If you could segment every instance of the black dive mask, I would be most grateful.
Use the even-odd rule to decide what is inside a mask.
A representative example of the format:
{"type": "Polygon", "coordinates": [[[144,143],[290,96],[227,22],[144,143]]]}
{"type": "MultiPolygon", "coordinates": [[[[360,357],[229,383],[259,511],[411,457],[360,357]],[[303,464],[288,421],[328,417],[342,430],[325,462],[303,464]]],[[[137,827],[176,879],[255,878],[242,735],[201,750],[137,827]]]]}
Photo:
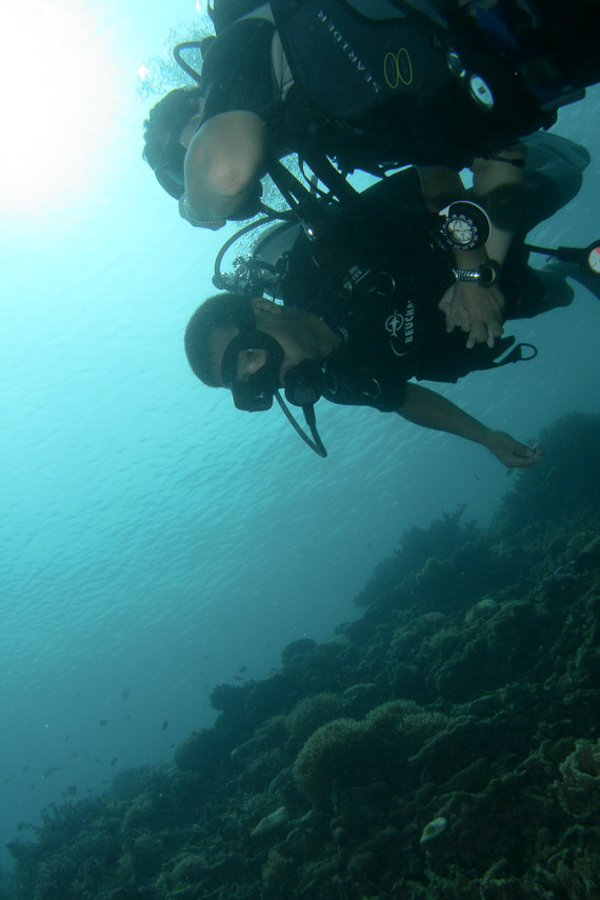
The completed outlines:
{"type": "Polygon", "coordinates": [[[223,355],[221,373],[224,385],[231,390],[235,405],[239,409],[249,411],[263,411],[271,408],[274,396],[280,386],[279,373],[285,354],[280,344],[270,335],[253,328],[242,331],[230,341],[223,355]],[[251,349],[263,349],[266,354],[266,360],[260,369],[243,382],[237,380],[238,354],[251,349]]]}
{"type": "Polygon", "coordinates": [[[225,350],[221,366],[221,374],[224,385],[230,389],[236,408],[247,411],[262,411],[270,409],[275,398],[284,413],[301,438],[319,455],[326,457],[327,453],[317,431],[314,404],[321,398],[322,367],[314,360],[305,360],[289,369],[284,378],[285,398],[292,404],[301,406],[307,423],[313,436],[313,441],[304,432],[287,407],[280,395],[280,371],[285,355],[283,348],[275,338],[255,328],[253,313],[248,316],[241,316],[238,322],[240,333],[230,341],[225,350]],[[243,382],[237,380],[238,354],[251,349],[263,349],[267,357],[260,369],[243,382]]]}

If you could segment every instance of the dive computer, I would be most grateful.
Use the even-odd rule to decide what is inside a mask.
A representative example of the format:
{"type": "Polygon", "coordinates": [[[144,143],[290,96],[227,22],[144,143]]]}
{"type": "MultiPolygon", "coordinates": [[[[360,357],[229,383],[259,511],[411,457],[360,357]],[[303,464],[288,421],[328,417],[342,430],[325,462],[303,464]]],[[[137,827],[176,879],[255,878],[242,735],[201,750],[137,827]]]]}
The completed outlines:
{"type": "Polygon", "coordinates": [[[480,248],[485,244],[490,234],[491,224],[486,211],[478,204],[471,201],[454,201],[438,213],[444,220],[440,230],[442,236],[447,244],[456,249],[469,250],[480,248]]]}

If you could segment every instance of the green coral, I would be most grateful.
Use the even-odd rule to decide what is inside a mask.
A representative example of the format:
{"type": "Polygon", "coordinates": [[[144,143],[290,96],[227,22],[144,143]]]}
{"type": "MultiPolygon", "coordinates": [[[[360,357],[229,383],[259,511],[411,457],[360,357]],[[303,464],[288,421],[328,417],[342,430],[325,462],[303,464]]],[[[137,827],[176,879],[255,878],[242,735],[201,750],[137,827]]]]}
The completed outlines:
{"type": "Polygon", "coordinates": [[[332,720],[340,717],[344,711],[344,704],[339,695],[329,692],[322,692],[311,697],[305,698],[296,704],[287,718],[288,742],[291,747],[297,748],[319,727],[332,720]]]}
{"type": "Polygon", "coordinates": [[[284,855],[274,848],[269,851],[267,860],[262,870],[261,876],[263,892],[265,896],[274,897],[282,897],[287,896],[284,892],[286,886],[293,882],[296,866],[294,860],[284,855]]]}
{"type": "Polygon", "coordinates": [[[437,711],[420,709],[416,704],[409,701],[390,701],[377,707],[368,714],[365,720],[365,725],[372,736],[380,740],[388,739],[397,742],[402,756],[407,758],[415,754],[422,745],[432,737],[445,729],[452,720],[447,716],[437,711]]]}
{"type": "Polygon", "coordinates": [[[399,545],[390,557],[380,562],[375,568],[373,574],[363,589],[355,599],[356,604],[361,607],[382,603],[386,597],[396,596],[404,580],[410,576],[414,578],[426,565],[430,558],[435,558],[439,562],[450,559],[458,547],[463,545],[466,540],[476,538],[479,533],[474,522],[460,523],[465,506],[461,506],[452,513],[444,512],[441,517],[431,522],[427,528],[413,527],[405,531],[400,540],[399,545]]]}
{"type": "Polygon", "coordinates": [[[562,780],[557,786],[559,801],[564,810],[579,819],[586,819],[594,815],[600,814],[600,741],[578,740],[574,749],[559,767],[561,772],[562,780]]]}
{"type": "Polygon", "coordinates": [[[540,440],[545,450],[545,459],[542,465],[519,472],[513,491],[505,495],[495,521],[495,529],[508,536],[530,524],[542,521],[546,526],[563,518],[565,509],[597,510],[600,499],[600,481],[597,476],[598,464],[598,448],[600,444],[600,415],[589,416],[579,413],[570,413],[561,417],[540,433],[540,440]]]}
{"type": "Polygon", "coordinates": [[[293,772],[297,787],[318,806],[326,806],[330,804],[334,788],[360,785],[379,778],[395,781],[409,758],[430,738],[444,729],[451,720],[439,712],[422,710],[412,702],[399,700],[388,702],[376,707],[361,721],[345,718],[334,720],[320,727],[309,737],[296,757],[293,772]]]}
{"type": "Polygon", "coordinates": [[[173,761],[176,767],[182,771],[208,776],[213,773],[216,765],[223,755],[223,749],[221,735],[213,729],[204,729],[200,731],[194,731],[180,742],[173,751],[173,761]]]}
{"type": "Polygon", "coordinates": [[[297,786],[318,806],[327,805],[331,797],[332,786],[335,780],[346,781],[361,780],[368,776],[369,750],[368,734],[363,723],[347,718],[341,718],[325,724],[316,730],[306,741],[295,760],[293,772],[297,786]]]}

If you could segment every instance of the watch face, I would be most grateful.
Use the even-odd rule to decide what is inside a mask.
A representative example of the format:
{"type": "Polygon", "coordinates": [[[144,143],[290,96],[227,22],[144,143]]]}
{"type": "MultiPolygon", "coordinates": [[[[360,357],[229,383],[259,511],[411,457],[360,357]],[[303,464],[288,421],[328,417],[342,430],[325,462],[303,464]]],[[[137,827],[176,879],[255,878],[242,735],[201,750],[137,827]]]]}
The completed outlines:
{"type": "Polygon", "coordinates": [[[450,217],[446,225],[446,230],[448,238],[459,247],[466,248],[471,247],[478,237],[478,230],[473,220],[462,215],[455,217],[450,217]]]}

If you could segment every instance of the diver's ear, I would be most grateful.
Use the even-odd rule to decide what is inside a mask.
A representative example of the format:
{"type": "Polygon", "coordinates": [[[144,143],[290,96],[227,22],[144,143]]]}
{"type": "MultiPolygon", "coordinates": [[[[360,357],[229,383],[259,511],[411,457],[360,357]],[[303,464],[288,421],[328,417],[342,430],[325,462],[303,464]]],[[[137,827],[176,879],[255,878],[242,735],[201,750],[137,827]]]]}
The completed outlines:
{"type": "Polygon", "coordinates": [[[264,297],[258,297],[251,300],[251,305],[255,313],[261,313],[273,315],[281,315],[282,306],[264,297]]]}

